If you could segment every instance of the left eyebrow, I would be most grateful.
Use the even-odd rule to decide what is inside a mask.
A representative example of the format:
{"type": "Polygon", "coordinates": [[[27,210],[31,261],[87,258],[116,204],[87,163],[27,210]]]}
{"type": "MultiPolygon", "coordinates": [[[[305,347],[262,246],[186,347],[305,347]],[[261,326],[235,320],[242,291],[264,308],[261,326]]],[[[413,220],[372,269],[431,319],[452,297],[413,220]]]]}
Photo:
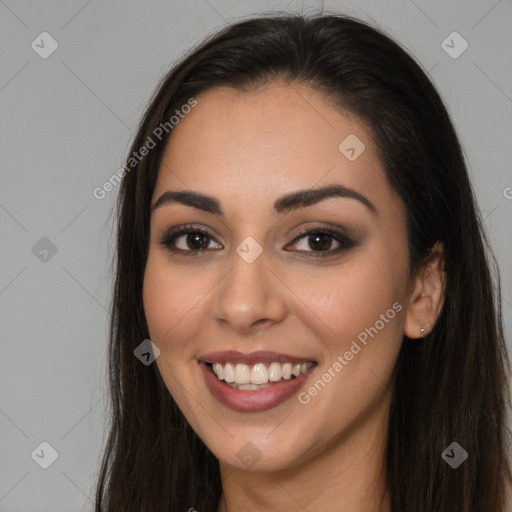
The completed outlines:
{"type": "MultiPolygon", "coordinates": [[[[336,184],[332,184],[321,188],[301,190],[291,193],[282,196],[275,201],[272,207],[274,212],[283,214],[290,211],[298,208],[311,206],[327,199],[335,197],[356,199],[366,206],[372,213],[377,214],[375,206],[364,196],[355,190],[336,184]]],[[[175,203],[180,203],[213,214],[224,215],[219,200],[211,196],[201,193],[186,191],[169,191],[162,194],[151,208],[152,212],[164,205],[175,203]]]]}

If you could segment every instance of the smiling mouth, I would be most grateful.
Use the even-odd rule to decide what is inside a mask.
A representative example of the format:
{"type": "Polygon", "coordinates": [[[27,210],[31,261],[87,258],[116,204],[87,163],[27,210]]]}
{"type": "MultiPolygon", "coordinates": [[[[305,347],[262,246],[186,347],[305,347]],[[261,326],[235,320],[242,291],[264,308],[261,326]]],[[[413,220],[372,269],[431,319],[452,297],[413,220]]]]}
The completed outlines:
{"type": "Polygon", "coordinates": [[[211,372],[221,381],[231,388],[241,390],[262,390],[297,378],[304,374],[317,363],[313,361],[298,363],[284,362],[273,362],[269,364],[262,363],[257,363],[250,365],[239,363],[232,363],[228,362],[222,363],[206,363],[211,372]]]}

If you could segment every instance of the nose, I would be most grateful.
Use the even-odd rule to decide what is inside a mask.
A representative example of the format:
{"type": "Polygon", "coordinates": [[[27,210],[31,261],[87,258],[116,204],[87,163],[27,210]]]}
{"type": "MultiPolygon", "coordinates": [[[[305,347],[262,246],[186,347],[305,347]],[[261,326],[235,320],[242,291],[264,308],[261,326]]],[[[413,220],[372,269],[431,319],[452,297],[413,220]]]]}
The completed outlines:
{"type": "Polygon", "coordinates": [[[213,315],[219,323],[243,334],[252,333],[269,327],[273,324],[282,322],[287,315],[288,309],[286,298],[286,288],[276,275],[275,271],[268,266],[264,251],[257,259],[250,263],[246,261],[235,252],[230,260],[231,268],[221,280],[216,288],[212,303],[213,315]]]}

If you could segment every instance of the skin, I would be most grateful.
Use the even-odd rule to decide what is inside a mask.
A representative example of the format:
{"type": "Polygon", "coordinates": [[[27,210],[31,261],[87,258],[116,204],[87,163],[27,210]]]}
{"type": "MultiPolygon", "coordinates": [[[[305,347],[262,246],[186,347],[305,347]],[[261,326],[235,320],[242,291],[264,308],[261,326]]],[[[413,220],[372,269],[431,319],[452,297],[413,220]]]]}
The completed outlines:
{"type": "Polygon", "coordinates": [[[151,214],[149,252],[144,280],[144,306],[151,338],[162,352],[156,362],[168,389],[191,425],[218,459],[224,488],[218,511],[390,511],[390,497],[385,485],[384,459],[388,416],[393,387],[393,369],[404,334],[411,338],[420,338],[420,321],[433,328],[443,302],[442,246],[437,245],[431,261],[410,280],[404,206],[387,180],[369,129],[357,118],[335,108],[323,94],[303,84],[273,82],[244,93],[227,87],[210,90],[197,97],[198,104],[175,128],[167,144],[151,204],[167,190],[193,190],[218,198],[225,215],[210,214],[179,203],[163,205],[151,214]],[[271,410],[249,413],[234,411],[218,403],[208,390],[197,362],[199,355],[218,350],[272,350],[319,362],[305,389],[318,379],[367,327],[373,326],[396,302],[403,307],[321,391],[304,405],[295,396],[271,410]],[[344,185],[364,195],[375,206],[376,214],[356,199],[336,197],[282,214],[273,213],[270,206],[283,194],[330,184],[344,185]],[[337,240],[327,238],[325,257],[315,257],[321,250],[308,236],[295,240],[302,228],[317,228],[326,223],[347,228],[356,245],[336,254],[337,240]],[[169,228],[190,223],[209,230],[213,238],[187,244],[186,234],[176,241],[177,247],[190,251],[196,249],[195,255],[175,254],[159,242],[169,228]],[[355,161],[349,161],[337,147],[350,134],[355,134],[367,147],[355,161]],[[238,245],[249,235],[263,247],[262,255],[249,264],[235,252],[238,245]],[[250,468],[236,456],[251,441],[262,457],[250,468]],[[208,248],[200,254],[196,248],[204,242],[208,248]]]}

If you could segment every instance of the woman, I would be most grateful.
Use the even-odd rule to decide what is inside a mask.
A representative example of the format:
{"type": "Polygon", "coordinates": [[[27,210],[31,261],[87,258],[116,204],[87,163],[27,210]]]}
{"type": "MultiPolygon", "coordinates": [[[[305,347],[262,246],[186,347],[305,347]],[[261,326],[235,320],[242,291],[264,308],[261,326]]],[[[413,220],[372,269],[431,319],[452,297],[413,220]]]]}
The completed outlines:
{"type": "Polygon", "coordinates": [[[511,478],[505,413],[509,403],[508,366],[499,299],[499,279],[494,290],[482,224],[457,137],[438,93],[415,61],[386,36],[358,20],[336,15],[307,17],[293,14],[253,18],[231,25],[209,39],[178,63],[165,77],[144,116],[125,167],[118,205],[117,263],[110,336],[110,370],[113,416],[97,492],[96,511],[149,511],[328,510],[415,512],[503,512],[507,510],[511,478]]]}

